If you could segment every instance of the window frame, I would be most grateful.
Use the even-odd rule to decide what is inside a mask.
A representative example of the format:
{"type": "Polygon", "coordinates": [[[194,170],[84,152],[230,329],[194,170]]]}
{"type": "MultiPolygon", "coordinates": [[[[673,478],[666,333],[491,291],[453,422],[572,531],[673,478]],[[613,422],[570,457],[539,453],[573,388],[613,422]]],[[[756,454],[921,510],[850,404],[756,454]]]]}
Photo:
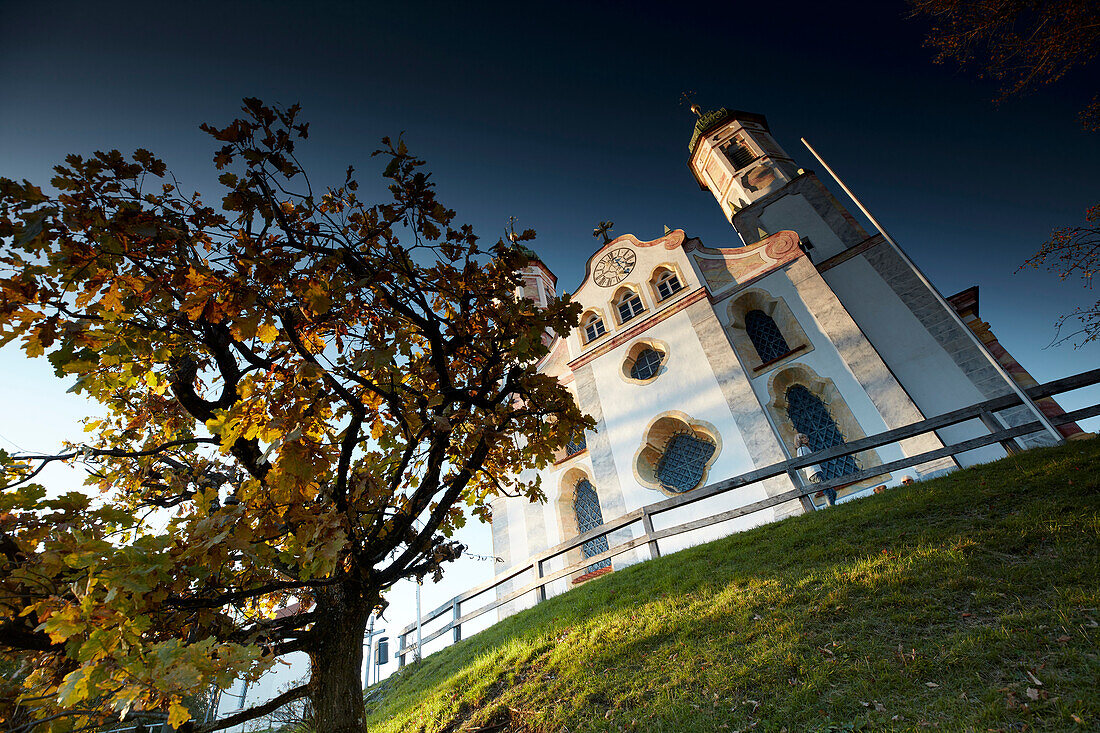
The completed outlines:
{"type": "Polygon", "coordinates": [[[739,355],[749,375],[755,379],[812,352],[815,348],[801,324],[781,295],[774,295],[758,287],[752,287],[731,299],[726,311],[725,329],[735,350],[739,355]],[[763,361],[747,331],[745,319],[746,313],[758,309],[773,320],[788,347],[787,353],[775,359],[763,361]]]}
{"type": "Polygon", "coordinates": [[[646,312],[645,304],[640,294],[633,289],[627,288],[624,292],[617,297],[613,303],[618,319],[619,324],[623,325],[646,312]],[[623,312],[623,307],[632,301],[636,301],[636,309],[632,307],[630,315],[624,317],[623,312]]]}
{"type": "Polygon", "coordinates": [[[669,410],[654,416],[647,425],[643,433],[641,442],[634,454],[631,465],[634,476],[639,485],[671,497],[679,496],[706,484],[712,468],[723,451],[723,440],[716,426],[703,420],[694,419],[684,412],[677,410],[669,410]],[[693,487],[672,491],[658,479],[657,468],[665,453],[670,441],[676,434],[689,433],[696,438],[715,447],[704,462],[698,483],[693,487]]]}
{"type": "MultiPolygon", "coordinates": [[[[718,144],[718,149],[728,163],[735,172],[740,171],[752,165],[762,154],[758,153],[749,145],[747,140],[739,136],[735,136],[718,144]],[[749,156],[747,161],[739,165],[737,159],[729,151],[730,148],[734,148],[739,152],[743,152],[745,156],[749,156]]],[[[744,156],[739,156],[740,160],[744,160],[744,156]]]]}
{"type": "Polygon", "coordinates": [[[762,366],[779,360],[790,354],[792,350],[782,330],[772,316],[762,309],[754,308],[745,312],[743,319],[745,326],[745,332],[757,353],[762,366]],[[766,352],[761,350],[761,346],[767,347],[766,352]],[[775,331],[772,333],[766,331],[775,331]]]}
{"type": "Polygon", "coordinates": [[[654,289],[659,303],[672,297],[683,290],[684,286],[679,277],[678,273],[670,269],[666,269],[654,282],[654,289]],[[676,285],[675,289],[670,289],[667,294],[663,294],[661,288],[670,281],[674,281],[676,285]]]}
{"type": "MultiPolygon", "coordinates": [[[[655,468],[655,473],[658,484],[667,492],[674,494],[684,494],[700,487],[704,482],[707,475],[710,462],[717,449],[716,443],[699,436],[696,432],[689,429],[676,432],[670,436],[661,452],[660,457],[655,468]],[[694,444],[708,446],[710,451],[700,450],[694,445],[689,450],[693,450],[696,454],[687,456],[692,459],[701,459],[700,465],[690,467],[690,474],[698,474],[694,484],[690,486],[672,485],[661,474],[666,472],[665,462],[673,457],[670,453],[674,447],[682,445],[689,440],[694,444]]],[[[674,467],[670,470],[684,472],[686,469],[678,469],[674,467]]],[[[676,457],[682,460],[687,459],[676,457]]]]}
{"type": "MultiPolygon", "coordinates": [[[[573,497],[572,506],[578,534],[582,534],[604,524],[604,520],[598,492],[588,477],[584,476],[576,481],[573,487],[573,497]],[[590,501],[594,504],[594,508],[582,507],[582,501],[590,501]],[[598,517],[599,521],[595,524],[583,520],[593,520],[598,517]],[[582,518],[582,509],[585,509],[586,516],[582,518]],[[582,484],[586,486],[583,490],[582,484]]],[[[608,537],[604,535],[585,542],[581,547],[581,551],[586,559],[605,552],[609,549],[608,537]]],[[[584,573],[590,573],[603,568],[611,568],[611,559],[604,559],[586,567],[584,573]]]]}
{"type": "MultiPolygon", "coordinates": [[[[645,383],[650,382],[658,376],[665,360],[665,354],[654,348],[650,345],[646,345],[637,355],[631,364],[629,372],[629,377],[634,380],[645,383]],[[649,354],[656,355],[656,364],[652,366],[648,376],[639,376],[636,372],[643,357],[649,354]]],[[[651,368],[648,364],[644,368],[651,368]]]]}
{"type": "Polygon", "coordinates": [[[591,312],[583,318],[581,325],[583,342],[586,345],[594,342],[608,333],[603,317],[597,312],[591,312]],[[597,323],[599,328],[599,333],[592,335],[589,330],[597,323]]]}

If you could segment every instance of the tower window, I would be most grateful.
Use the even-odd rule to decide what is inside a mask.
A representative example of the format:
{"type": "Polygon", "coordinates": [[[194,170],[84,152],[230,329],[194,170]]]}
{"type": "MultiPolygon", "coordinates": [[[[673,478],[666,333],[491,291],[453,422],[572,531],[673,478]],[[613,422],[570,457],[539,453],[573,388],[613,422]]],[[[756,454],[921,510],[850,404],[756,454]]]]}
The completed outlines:
{"type": "Polygon", "coordinates": [[[605,327],[602,318],[596,315],[592,315],[585,323],[585,327],[586,342],[593,341],[606,333],[605,327]]]}
{"type": "Polygon", "coordinates": [[[660,368],[662,361],[662,355],[654,349],[650,348],[646,348],[637,356],[635,361],[630,370],[630,376],[634,379],[642,381],[646,381],[656,376],[660,368]]]}
{"type": "Polygon", "coordinates": [[[661,486],[670,492],[681,493],[694,489],[702,482],[708,462],[716,449],[714,444],[697,436],[694,432],[687,431],[673,435],[667,444],[656,466],[656,477],[661,486]]]}
{"type": "MultiPolygon", "coordinates": [[[[576,484],[573,505],[579,535],[603,525],[602,513],[597,493],[590,482],[584,477],[576,484]]],[[[609,550],[608,539],[604,536],[590,540],[582,545],[582,550],[585,558],[593,557],[609,550]]],[[[611,566],[610,559],[604,559],[587,567],[586,572],[590,572],[611,566]]]]}
{"type": "MultiPolygon", "coordinates": [[[[797,432],[805,434],[809,440],[809,446],[812,451],[819,451],[846,442],[835,420],[824,403],[805,386],[797,384],[788,389],[786,395],[788,416],[797,432]]],[[[822,462],[821,466],[823,474],[823,481],[856,473],[859,468],[853,456],[849,455],[822,462]]]]}
{"type": "Polygon", "coordinates": [[[789,353],[790,349],[784,337],[773,319],[761,310],[752,310],[745,314],[745,329],[762,362],[766,364],[789,353]]]}
{"type": "Polygon", "coordinates": [[[666,299],[683,288],[677,276],[674,272],[669,271],[661,275],[656,282],[656,287],[660,301],[666,299]]]}
{"type": "Polygon", "coordinates": [[[740,169],[746,167],[756,158],[756,154],[738,139],[733,139],[721,146],[721,150],[727,159],[735,169],[740,169]]]}
{"type": "Polygon", "coordinates": [[[621,323],[625,323],[644,311],[644,307],[640,298],[635,292],[628,291],[621,297],[616,306],[618,310],[621,323]]]}

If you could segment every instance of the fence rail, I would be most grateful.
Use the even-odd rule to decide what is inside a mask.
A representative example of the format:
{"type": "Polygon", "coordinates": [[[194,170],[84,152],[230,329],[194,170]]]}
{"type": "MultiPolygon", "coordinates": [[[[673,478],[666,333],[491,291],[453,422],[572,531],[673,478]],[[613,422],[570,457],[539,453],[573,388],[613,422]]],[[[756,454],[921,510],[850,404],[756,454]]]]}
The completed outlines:
{"type": "MultiPolygon", "coordinates": [[[[998,443],[1011,454],[1020,451],[1015,439],[1045,429],[1037,419],[1014,427],[1004,427],[995,413],[1023,404],[1019,396],[1008,394],[904,426],[764,467],[639,508],[534,555],[525,562],[445,602],[421,618],[421,628],[451,613],[451,620],[443,627],[422,637],[419,647],[407,638],[418,628],[414,622],[398,633],[398,662],[403,667],[407,656],[450,631],[454,642],[461,640],[461,626],[533,591],[537,602],[545,601],[547,585],[599,562],[646,546],[652,559],[660,556],[658,541],[759,512],[796,499],[812,507],[809,497],[823,489],[834,488],[998,443]],[[990,433],[805,487],[797,470],[825,461],[890,444],[972,420],[979,420],[990,433]],[[796,489],[728,510],[655,531],[652,520],[654,516],[781,475],[789,476],[796,489]],[[604,537],[638,523],[642,525],[641,535],[553,572],[545,572],[545,563],[600,537],[604,537]],[[533,576],[530,582],[469,612],[461,613],[462,604],[529,573],[533,576]]],[[[1036,400],[1100,383],[1100,368],[1025,389],[1030,398],[1036,400]]],[[[1100,403],[1049,418],[1056,427],[1100,414],[1100,403]]]]}

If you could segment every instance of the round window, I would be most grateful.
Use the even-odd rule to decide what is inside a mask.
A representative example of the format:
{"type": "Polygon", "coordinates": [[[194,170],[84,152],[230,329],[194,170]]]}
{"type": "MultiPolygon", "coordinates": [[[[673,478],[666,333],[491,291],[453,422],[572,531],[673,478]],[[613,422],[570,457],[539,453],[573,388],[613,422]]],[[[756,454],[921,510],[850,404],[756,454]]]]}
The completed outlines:
{"type": "Polygon", "coordinates": [[[663,359],[662,354],[651,348],[646,348],[638,354],[630,370],[630,376],[634,379],[645,381],[649,380],[655,377],[659,370],[663,359]]]}

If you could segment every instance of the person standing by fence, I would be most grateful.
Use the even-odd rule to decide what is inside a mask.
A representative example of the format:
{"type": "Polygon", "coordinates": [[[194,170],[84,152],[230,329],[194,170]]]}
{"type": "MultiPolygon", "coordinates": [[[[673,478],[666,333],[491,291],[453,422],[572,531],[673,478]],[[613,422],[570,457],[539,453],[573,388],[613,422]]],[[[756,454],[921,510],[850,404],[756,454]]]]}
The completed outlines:
{"type": "MultiPolygon", "coordinates": [[[[822,483],[823,478],[823,472],[821,466],[817,464],[813,464],[802,469],[809,483],[814,484],[822,483]]],[[[798,433],[796,441],[796,456],[801,457],[809,455],[813,452],[809,445],[809,440],[807,435],[803,433],[798,433]]],[[[835,489],[829,488],[817,493],[824,493],[829,506],[835,505],[837,495],[835,489]]]]}

